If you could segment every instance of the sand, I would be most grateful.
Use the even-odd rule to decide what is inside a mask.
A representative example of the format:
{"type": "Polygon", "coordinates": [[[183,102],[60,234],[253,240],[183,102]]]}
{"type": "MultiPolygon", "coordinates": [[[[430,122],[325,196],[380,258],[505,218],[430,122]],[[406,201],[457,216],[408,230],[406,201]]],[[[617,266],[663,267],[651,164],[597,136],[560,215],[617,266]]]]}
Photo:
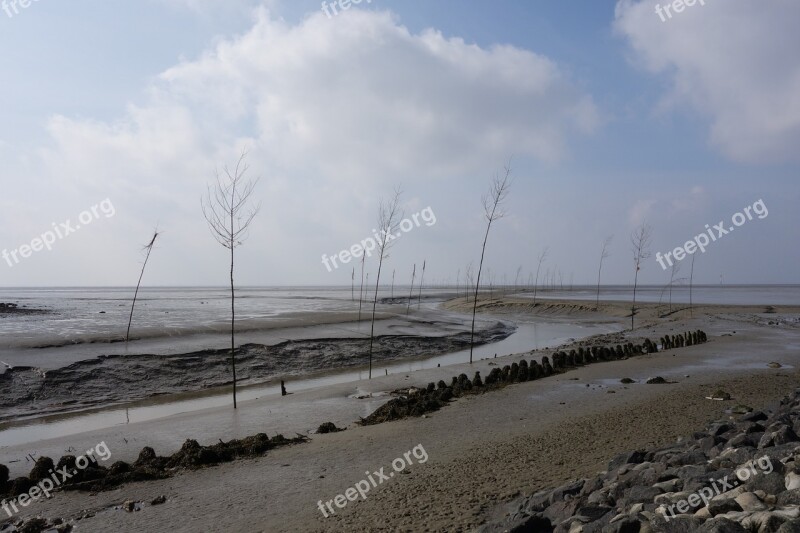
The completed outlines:
{"type": "MultiPolygon", "coordinates": [[[[65,493],[26,508],[22,516],[73,517],[94,514],[78,523],[83,531],[469,531],[502,509],[502,504],[520,493],[529,493],[602,470],[614,454],[643,446],[664,445],[723,415],[723,409],[740,403],[763,408],[798,386],[800,345],[799,308],[782,308],[705,306],[663,317],[654,306],[644,306],[632,339],[701,328],[710,335],[708,344],[666,351],[629,360],[600,363],[537,381],[513,385],[496,392],[462,399],[429,416],[362,428],[352,423],[379,405],[386,398],[347,399],[356,392],[378,392],[445,379],[462,372],[488,374],[490,363],[504,364],[521,359],[519,355],[393,376],[301,392],[286,398],[264,398],[242,403],[234,418],[226,407],[36,443],[36,453],[58,457],[67,445],[82,451],[104,439],[112,452],[112,460],[132,460],[143,445],[152,445],[161,454],[173,452],[179,439],[193,437],[204,443],[256,431],[292,435],[329,420],[348,428],[346,432],[313,436],[309,443],[272,451],[264,457],[181,474],[167,480],[132,484],[101,494],[65,493]],[[334,515],[326,519],[316,505],[319,500],[330,500],[382,466],[388,471],[392,461],[421,443],[430,459],[423,464],[415,464],[334,515]],[[163,493],[168,502],[132,513],[113,507],[129,499],[148,502],[163,493]],[[721,386],[734,397],[731,402],[706,401],[705,397],[721,386]],[[666,385],[644,385],[643,380],[657,374],[677,383],[666,385]],[[620,385],[621,377],[631,377],[639,383],[620,385]],[[773,360],[784,365],[779,370],[767,367],[773,360]]],[[[625,323],[625,304],[609,304],[596,311],[591,302],[558,302],[533,308],[528,301],[508,300],[485,309],[500,316],[521,313],[571,316],[576,319],[603,317],[625,323]]],[[[0,461],[22,456],[31,445],[2,449],[0,461]]],[[[16,462],[10,466],[23,470],[28,467],[16,462]]]]}

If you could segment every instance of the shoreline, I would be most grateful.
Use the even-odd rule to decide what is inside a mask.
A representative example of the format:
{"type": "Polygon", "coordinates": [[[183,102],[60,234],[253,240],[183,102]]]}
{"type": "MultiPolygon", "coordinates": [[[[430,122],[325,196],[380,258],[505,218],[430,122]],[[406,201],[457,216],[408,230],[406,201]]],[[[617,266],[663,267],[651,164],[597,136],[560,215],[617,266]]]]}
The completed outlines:
{"type": "MultiPolygon", "coordinates": [[[[788,392],[786,384],[800,377],[796,368],[800,336],[794,317],[777,313],[762,317],[752,309],[725,309],[692,318],[644,318],[637,336],[654,338],[691,329],[705,329],[710,343],[624,360],[597,364],[533,382],[518,383],[488,394],[461,399],[428,416],[361,428],[353,426],[353,413],[370,412],[387,398],[353,399],[343,403],[330,401],[358,391],[381,392],[445,379],[464,370],[486,374],[494,360],[417,371],[413,375],[381,377],[370,381],[298,393],[280,410],[279,402],[264,399],[243,403],[234,422],[226,409],[187,414],[159,423],[134,424],[137,434],[147,433],[146,445],[141,438],[131,447],[153,446],[159,454],[171,451],[169,433],[209,442],[232,429],[260,428],[292,435],[292,427],[308,431],[312,414],[316,422],[331,421],[348,431],[316,437],[296,450],[281,450],[262,458],[179,475],[170,480],[131,485],[87,499],[88,495],[61,495],[39,507],[67,517],[81,509],[112,504],[123,497],[145,499],[154,492],[168,493],[168,503],[136,514],[113,510],[81,523],[87,532],[107,527],[130,530],[164,523],[179,531],[213,525],[246,531],[303,529],[336,531],[369,528],[416,528],[424,524],[437,531],[480,525],[492,506],[512,498],[513,492],[538,490],[592,470],[615,453],[650,443],[658,444],[690,432],[723,408],[725,403],[705,400],[711,387],[726,386],[736,399],[758,408],[788,392]],[[432,459],[336,517],[325,519],[314,507],[318,498],[342,491],[359,472],[390,462],[401,448],[407,450],[421,442],[432,459]],[[221,515],[177,519],[185,505],[213,505],[214,497],[197,491],[218,483],[230,483],[242,490],[215,497],[242,510],[236,517],[221,515]],[[622,377],[643,377],[658,374],[678,382],[670,385],[617,384],[622,377]],[[248,490],[281,511],[267,515],[247,501],[248,490]],[[260,414],[276,408],[280,422],[264,427],[260,414]],[[593,448],[586,448],[577,437],[591,429],[593,448]],[[765,366],[774,360],[788,366],[775,370],[765,366]],[[262,479],[280,479],[277,485],[264,485],[262,479]],[[574,451],[566,461],[562,451],[574,451]],[[623,430],[635,424],[637,432],[623,430]]],[[[127,453],[121,439],[127,435],[118,429],[70,437],[76,448],[102,436],[122,461],[127,453]]],[[[64,443],[57,440],[39,445],[41,455],[51,455],[64,443]]],[[[498,357],[497,363],[509,364],[521,355],[498,357]]]]}
{"type": "MultiPolygon", "coordinates": [[[[50,415],[66,415],[94,409],[103,405],[115,408],[159,397],[172,396],[175,401],[183,394],[193,394],[230,386],[229,349],[222,348],[170,355],[140,354],[114,354],[88,358],[60,367],[46,369],[21,365],[8,368],[0,376],[4,386],[0,394],[0,404],[5,412],[0,417],[0,428],[19,422],[27,422],[50,415]]],[[[335,337],[328,337],[328,323],[309,327],[297,338],[281,338],[271,344],[253,344],[247,334],[238,334],[237,360],[238,384],[244,388],[263,387],[274,380],[311,379],[344,369],[355,371],[367,365],[367,338],[359,330],[363,323],[343,323],[355,329],[342,331],[335,337]]],[[[376,322],[374,361],[379,364],[391,364],[402,360],[409,362],[459,351],[469,344],[463,321],[451,316],[448,324],[440,315],[422,313],[409,319],[394,317],[376,322]]],[[[514,333],[516,327],[507,322],[484,318],[476,329],[476,346],[504,339],[514,333]]]]}

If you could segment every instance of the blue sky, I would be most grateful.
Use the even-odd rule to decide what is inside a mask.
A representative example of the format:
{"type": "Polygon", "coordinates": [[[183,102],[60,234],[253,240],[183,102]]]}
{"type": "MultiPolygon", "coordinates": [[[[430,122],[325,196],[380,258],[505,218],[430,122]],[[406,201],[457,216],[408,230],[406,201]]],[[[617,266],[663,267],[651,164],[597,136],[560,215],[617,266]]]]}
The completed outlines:
{"type": "MultiPolygon", "coordinates": [[[[697,5],[662,23],[649,0],[459,2],[452,0],[373,0],[328,19],[316,1],[147,0],[140,2],[39,0],[10,18],[0,10],[0,62],[4,97],[0,103],[0,249],[14,250],[107,197],[115,204],[115,216],[101,219],[11,266],[0,260],[0,286],[132,284],[139,266],[139,249],[156,223],[164,233],[145,280],[154,285],[225,283],[225,251],[213,241],[200,215],[199,198],[215,171],[247,147],[253,172],[262,178],[255,192],[263,207],[240,254],[239,280],[248,285],[349,283],[351,265],[329,273],[319,260],[366,238],[376,224],[378,200],[399,184],[408,215],[430,205],[438,223],[413,230],[394,246],[388,266],[403,271],[427,259],[431,279],[451,280],[479,257],[482,219],[480,198],[492,177],[512,154],[515,182],[503,218],[490,236],[489,265],[497,280],[534,270],[536,255],[549,246],[548,266],[581,283],[592,283],[602,239],[615,235],[606,271],[608,283],[629,283],[633,277],[629,235],[643,221],[653,226],[652,253],[668,251],[761,198],[769,208],[769,217],[748,222],[697,257],[697,282],[763,283],[798,282],[797,150],[800,132],[800,61],[793,52],[800,43],[790,24],[800,13],[800,5],[789,0],[774,0],[757,7],[744,0],[697,5]]],[[[664,284],[670,277],[651,257],[641,275],[646,283],[664,284]]]]}

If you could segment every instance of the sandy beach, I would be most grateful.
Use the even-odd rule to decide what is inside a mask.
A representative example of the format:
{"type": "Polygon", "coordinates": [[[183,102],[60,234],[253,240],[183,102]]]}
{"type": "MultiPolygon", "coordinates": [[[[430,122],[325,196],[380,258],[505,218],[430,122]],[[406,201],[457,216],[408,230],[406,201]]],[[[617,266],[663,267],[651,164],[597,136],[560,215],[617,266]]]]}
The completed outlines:
{"type": "MultiPolygon", "coordinates": [[[[487,375],[493,366],[550,354],[546,352],[504,355],[491,359],[303,391],[284,398],[268,397],[243,402],[234,417],[226,407],[202,411],[2,449],[0,457],[19,476],[32,466],[21,458],[29,453],[57,458],[68,450],[85,450],[103,440],[117,460],[134,461],[142,446],[152,446],[160,454],[173,453],[187,437],[206,444],[259,432],[308,435],[318,424],[329,421],[348,430],[336,434],[312,435],[310,442],[271,451],[264,456],[193,471],[182,471],[167,480],[126,484],[113,490],[94,494],[76,492],[58,493],[52,500],[36,502],[19,515],[76,519],[80,531],[381,531],[470,531],[504,510],[502,504],[516,497],[600,471],[614,454],[641,446],[663,444],[692,431],[737,403],[760,408],[778,400],[796,387],[800,371],[796,368],[800,346],[799,308],[700,306],[661,318],[655,305],[643,306],[638,320],[641,325],[633,334],[608,334],[589,343],[613,343],[624,337],[634,340],[697,329],[707,331],[709,343],[618,361],[599,363],[540,380],[515,384],[494,392],[462,398],[429,415],[362,428],[354,423],[388,400],[387,392],[404,387],[421,386],[462,373],[487,375]],[[333,499],[371,472],[378,470],[420,444],[429,460],[414,465],[326,519],[317,503],[333,499]],[[726,403],[704,398],[720,387],[734,398],[726,403]],[[126,512],[119,506],[126,501],[146,502],[141,511],[126,512]],[[670,384],[648,386],[644,381],[651,376],[663,376],[670,384]],[[155,506],[146,503],[164,494],[167,503],[155,506]],[[619,383],[626,376],[636,383],[619,383]]],[[[486,304],[493,316],[526,314],[625,321],[625,304],[604,304],[597,311],[591,302],[550,302],[534,307],[522,298],[486,304]]],[[[446,307],[456,310],[463,303],[451,302],[446,307]]]]}

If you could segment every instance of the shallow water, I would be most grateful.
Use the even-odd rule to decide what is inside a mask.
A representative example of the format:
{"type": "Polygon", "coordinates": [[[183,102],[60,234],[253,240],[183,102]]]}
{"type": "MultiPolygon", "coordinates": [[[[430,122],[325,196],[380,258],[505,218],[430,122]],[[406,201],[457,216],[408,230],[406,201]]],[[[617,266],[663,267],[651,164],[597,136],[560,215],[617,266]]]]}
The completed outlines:
{"type": "MultiPolygon", "coordinates": [[[[189,393],[171,397],[163,396],[132,403],[126,408],[115,408],[45,417],[34,420],[22,421],[0,424],[0,447],[10,446],[70,435],[143,421],[153,420],[177,414],[230,405],[231,393],[229,386],[195,393],[189,393]]],[[[555,347],[571,339],[620,330],[616,326],[607,324],[591,326],[570,324],[561,322],[531,323],[518,323],[517,331],[502,341],[475,347],[473,354],[475,360],[493,358],[495,354],[502,355],[528,351],[536,348],[555,347]]],[[[373,367],[373,375],[408,373],[418,370],[469,361],[469,351],[465,350],[433,357],[425,357],[382,365],[373,367]]],[[[367,368],[341,372],[331,372],[286,383],[289,393],[343,383],[354,382],[367,378],[367,368]]],[[[280,395],[280,383],[272,383],[264,385],[238,389],[237,398],[241,401],[280,395]]]]}

